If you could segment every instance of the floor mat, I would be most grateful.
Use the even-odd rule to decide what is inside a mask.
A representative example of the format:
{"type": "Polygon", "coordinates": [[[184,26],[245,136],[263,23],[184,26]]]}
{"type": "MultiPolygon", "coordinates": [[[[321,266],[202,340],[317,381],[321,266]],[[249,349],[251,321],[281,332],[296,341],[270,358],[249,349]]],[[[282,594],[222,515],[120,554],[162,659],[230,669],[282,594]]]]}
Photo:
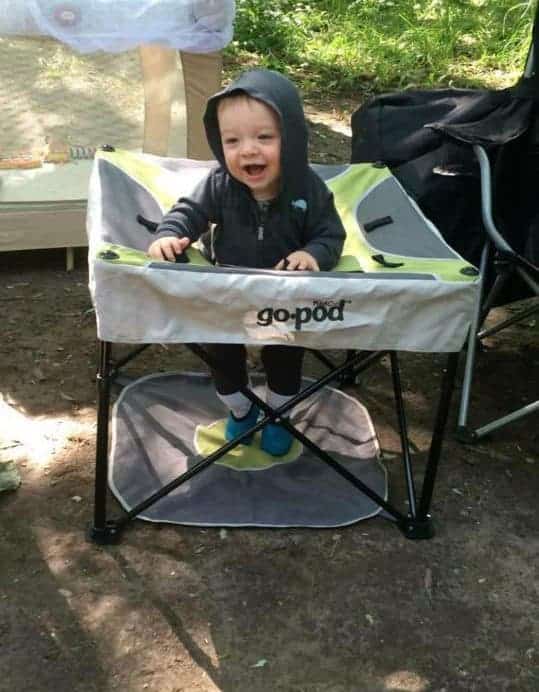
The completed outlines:
{"type": "MultiPolygon", "coordinates": [[[[334,527],[346,525],[379,514],[380,508],[296,441],[286,457],[273,457],[260,450],[259,433],[250,446],[240,446],[156,503],[139,517],[151,521],[209,526],[334,527]]],[[[207,375],[168,373],[148,376],[133,382],[123,390],[113,409],[113,430],[109,474],[110,487],[123,507],[128,510],[190,468],[205,455],[224,444],[223,432],[226,409],[216,396],[211,379],[207,375]]],[[[379,448],[374,429],[367,410],[355,399],[335,389],[327,387],[295,407],[290,422],[381,496],[387,498],[387,473],[379,460],[379,448]]],[[[255,392],[263,398],[264,384],[261,378],[254,378],[255,392]]]]}

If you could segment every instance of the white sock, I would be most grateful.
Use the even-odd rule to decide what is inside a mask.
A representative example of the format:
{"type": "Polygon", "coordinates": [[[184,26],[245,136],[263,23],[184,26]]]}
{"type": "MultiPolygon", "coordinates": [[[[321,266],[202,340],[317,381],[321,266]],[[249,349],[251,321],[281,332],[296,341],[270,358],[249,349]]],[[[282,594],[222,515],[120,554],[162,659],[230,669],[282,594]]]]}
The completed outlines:
{"type": "Polygon", "coordinates": [[[217,392],[217,395],[220,399],[236,418],[243,418],[248,414],[251,407],[251,402],[245,395],[238,391],[227,395],[217,392]]]}
{"type": "MultiPolygon", "coordinates": [[[[267,404],[271,407],[276,409],[282,406],[289,401],[296,395],[282,395],[274,392],[266,386],[266,395],[265,399],[267,404]]],[[[289,417],[291,410],[289,410],[284,416],[289,417]]]]}

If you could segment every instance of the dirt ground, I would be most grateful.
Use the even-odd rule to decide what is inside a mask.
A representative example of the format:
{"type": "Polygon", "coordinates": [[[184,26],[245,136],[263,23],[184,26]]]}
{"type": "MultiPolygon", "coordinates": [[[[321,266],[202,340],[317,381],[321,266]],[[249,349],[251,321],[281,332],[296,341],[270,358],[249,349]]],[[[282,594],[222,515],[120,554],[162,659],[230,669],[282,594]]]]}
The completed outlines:
{"type": "MultiPolygon", "coordinates": [[[[539,438],[536,417],[519,422],[475,446],[464,446],[453,439],[459,389],[454,398],[432,508],[437,534],[429,541],[408,541],[390,522],[377,518],[337,530],[227,530],[161,526],[134,521],[117,546],[99,547],[84,538],[92,519],[96,416],[96,355],[95,326],[88,289],[85,251],[79,250],[74,272],[66,273],[62,251],[8,253],[0,256],[0,459],[14,461],[23,481],[17,490],[0,494],[0,690],[12,692],[202,691],[251,692],[373,692],[534,691],[539,690],[538,553],[539,438]]],[[[539,360],[537,323],[532,318],[492,339],[480,359],[472,401],[472,422],[480,423],[536,398],[539,360]]],[[[428,445],[436,394],[444,362],[440,357],[410,354],[401,359],[414,462],[420,479],[428,445]]],[[[366,403],[376,427],[389,476],[391,500],[403,507],[404,488],[388,366],[383,360],[347,391],[366,403]]],[[[311,103],[314,159],[328,162],[348,159],[345,121],[332,109],[311,103]]],[[[135,362],[134,372],[200,367],[182,349],[155,347],[135,362]]],[[[112,498],[109,507],[114,516],[122,511],[112,498]]],[[[307,373],[317,367],[309,360],[307,373]]]]}

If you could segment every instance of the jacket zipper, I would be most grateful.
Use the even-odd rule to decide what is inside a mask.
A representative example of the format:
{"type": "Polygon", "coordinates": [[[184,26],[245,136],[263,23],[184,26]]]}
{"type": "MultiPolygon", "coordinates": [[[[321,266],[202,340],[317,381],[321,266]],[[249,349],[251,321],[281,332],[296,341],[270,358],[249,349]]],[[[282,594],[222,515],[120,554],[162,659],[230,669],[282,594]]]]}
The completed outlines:
{"type": "Polygon", "coordinates": [[[263,241],[264,239],[265,224],[267,220],[269,213],[269,207],[262,208],[258,206],[256,215],[257,225],[257,241],[263,241]]]}
{"type": "Polygon", "coordinates": [[[256,235],[257,241],[256,245],[257,265],[258,265],[260,257],[260,253],[263,257],[264,246],[259,244],[264,243],[265,227],[269,214],[269,207],[261,208],[257,202],[257,207],[255,211],[256,225],[256,235]]]}

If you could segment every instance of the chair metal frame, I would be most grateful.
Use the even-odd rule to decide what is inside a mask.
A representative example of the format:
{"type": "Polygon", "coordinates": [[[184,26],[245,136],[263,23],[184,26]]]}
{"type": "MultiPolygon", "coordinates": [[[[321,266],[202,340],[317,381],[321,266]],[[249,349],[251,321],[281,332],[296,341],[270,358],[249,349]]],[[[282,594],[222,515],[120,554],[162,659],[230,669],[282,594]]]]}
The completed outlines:
{"type": "Polygon", "coordinates": [[[524,281],[535,297],[539,297],[539,269],[511,248],[494,223],[492,212],[492,180],[490,160],[484,147],[474,144],[473,149],[480,168],[481,192],[481,207],[483,223],[487,236],[482,252],[480,264],[480,284],[468,339],[456,436],[461,442],[474,443],[495,431],[507,425],[539,411],[539,399],[475,429],[471,429],[468,424],[470,398],[477,348],[483,339],[527,318],[539,311],[539,300],[511,317],[503,320],[488,328],[482,326],[492,306],[506,283],[517,275],[524,281]],[[490,292],[485,296],[485,277],[489,259],[494,251],[494,265],[497,274],[490,292]]]}

